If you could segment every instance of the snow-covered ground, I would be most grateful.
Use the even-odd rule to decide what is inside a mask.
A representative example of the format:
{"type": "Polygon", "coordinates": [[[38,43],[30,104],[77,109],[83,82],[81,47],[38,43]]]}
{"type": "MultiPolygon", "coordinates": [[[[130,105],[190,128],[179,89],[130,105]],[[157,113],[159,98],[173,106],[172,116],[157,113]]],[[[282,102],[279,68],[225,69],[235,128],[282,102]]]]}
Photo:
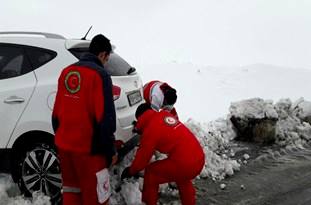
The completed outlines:
{"type": "MultiPolygon", "coordinates": [[[[227,176],[233,175],[243,164],[241,160],[235,157],[235,151],[229,147],[236,135],[228,118],[230,103],[246,99],[258,97],[271,101],[258,100],[254,103],[248,104],[243,101],[231,105],[244,108],[236,110],[243,115],[260,115],[260,110],[264,110],[277,116],[281,119],[278,123],[277,130],[279,138],[277,144],[288,149],[302,147],[311,135],[311,124],[301,122],[300,118],[311,112],[310,103],[298,98],[303,97],[307,100],[311,100],[311,93],[307,91],[311,86],[310,76],[311,70],[284,68],[265,65],[255,65],[243,67],[227,68],[197,66],[191,63],[187,64],[172,63],[164,65],[146,65],[137,67],[145,82],[156,79],[167,82],[177,89],[178,95],[177,110],[183,122],[190,128],[200,141],[206,156],[206,165],[198,178],[208,178],[214,180],[221,180],[227,176]]],[[[112,191],[111,204],[119,204],[136,205],[140,204],[143,178],[129,180],[120,184],[120,175],[123,169],[130,164],[135,151],[132,151],[120,165],[113,167],[111,171],[112,181],[112,191]]],[[[7,175],[2,175],[0,179],[0,204],[29,205],[49,204],[47,197],[37,194],[32,201],[19,196],[15,186],[7,175]]],[[[177,195],[178,193],[172,186],[162,185],[160,191],[170,195],[177,195]]],[[[247,162],[250,156],[245,154],[242,159],[247,162]]],[[[155,159],[165,157],[158,154],[155,159]]]]}
{"type": "Polygon", "coordinates": [[[44,194],[38,193],[34,193],[32,199],[26,199],[25,197],[21,196],[18,189],[16,184],[13,183],[11,178],[9,175],[5,174],[0,174],[0,205],[50,205],[49,197],[42,195],[44,194]]]}
{"type": "Polygon", "coordinates": [[[176,88],[178,93],[178,97],[176,106],[182,120],[185,121],[190,117],[200,122],[208,122],[216,119],[220,117],[224,117],[228,112],[231,102],[239,101],[245,99],[257,97],[264,99],[269,99],[277,101],[283,98],[289,98],[294,101],[303,96],[306,100],[311,100],[311,92],[308,91],[311,86],[310,76],[311,70],[295,68],[290,68],[261,64],[257,64],[248,66],[232,67],[222,67],[202,66],[191,63],[175,63],[170,64],[136,65],[137,69],[145,82],[156,79],[162,80],[167,82],[176,88]]]}

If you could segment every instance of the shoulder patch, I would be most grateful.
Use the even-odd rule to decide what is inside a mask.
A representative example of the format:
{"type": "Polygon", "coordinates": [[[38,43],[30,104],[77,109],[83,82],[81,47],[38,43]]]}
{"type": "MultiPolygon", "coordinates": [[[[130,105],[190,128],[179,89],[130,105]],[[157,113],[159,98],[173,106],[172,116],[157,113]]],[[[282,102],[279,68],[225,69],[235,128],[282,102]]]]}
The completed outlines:
{"type": "Polygon", "coordinates": [[[76,71],[70,71],[65,77],[65,86],[67,90],[68,91],[72,94],[74,94],[78,92],[79,92],[80,89],[81,77],[80,73],[76,71]]]}
{"type": "Polygon", "coordinates": [[[178,122],[175,118],[168,116],[164,118],[164,121],[167,125],[172,126],[176,125],[178,122]]]}

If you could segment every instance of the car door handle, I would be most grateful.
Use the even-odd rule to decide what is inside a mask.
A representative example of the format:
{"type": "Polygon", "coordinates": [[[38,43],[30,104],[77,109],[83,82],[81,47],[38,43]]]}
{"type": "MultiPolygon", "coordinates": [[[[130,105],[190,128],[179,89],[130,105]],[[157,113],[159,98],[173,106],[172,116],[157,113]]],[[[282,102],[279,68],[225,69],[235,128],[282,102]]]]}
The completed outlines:
{"type": "Polygon", "coordinates": [[[3,101],[5,102],[3,103],[12,104],[18,103],[22,103],[26,100],[25,99],[20,97],[15,96],[11,96],[3,101]]]}

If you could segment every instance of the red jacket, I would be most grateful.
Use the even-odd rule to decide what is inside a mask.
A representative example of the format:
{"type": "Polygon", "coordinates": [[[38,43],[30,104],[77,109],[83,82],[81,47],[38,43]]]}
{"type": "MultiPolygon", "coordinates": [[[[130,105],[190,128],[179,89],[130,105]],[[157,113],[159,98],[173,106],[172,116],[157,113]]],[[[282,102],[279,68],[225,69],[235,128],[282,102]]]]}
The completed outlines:
{"type": "Polygon", "coordinates": [[[115,154],[114,146],[115,118],[115,112],[112,95],[112,84],[110,76],[105,72],[96,56],[89,54],[79,62],[64,69],[61,74],[58,81],[58,89],[55,101],[52,118],[53,127],[56,135],[55,140],[55,144],[60,148],[64,150],[81,153],[102,154],[110,157],[115,154]]]}
{"type": "Polygon", "coordinates": [[[162,153],[167,154],[169,158],[181,164],[192,164],[192,162],[200,161],[204,163],[204,158],[205,158],[203,150],[198,141],[191,131],[182,123],[176,119],[173,115],[168,112],[164,110],[157,112],[153,110],[148,110],[139,117],[137,123],[136,128],[141,131],[142,135],[141,136],[140,146],[137,152],[134,160],[130,168],[130,174],[135,174],[140,171],[144,169],[149,163],[151,158],[155,151],[158,151],[162,153]]]}

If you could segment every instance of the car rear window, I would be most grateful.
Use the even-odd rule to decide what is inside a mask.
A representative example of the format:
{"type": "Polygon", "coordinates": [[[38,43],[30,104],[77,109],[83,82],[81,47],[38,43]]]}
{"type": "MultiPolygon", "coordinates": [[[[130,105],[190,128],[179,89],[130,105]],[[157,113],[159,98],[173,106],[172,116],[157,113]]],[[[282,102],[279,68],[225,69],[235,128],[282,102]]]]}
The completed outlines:
{"type": "Polygon", "coordinates": [[[45,64],[53,59],[57,56],[57,53],[53,51],[46,49],[37,48],[31,47],[27,47],[26,50],[26,52],[28,56],[33,67],[33,69],[36,69],[45,64]]]}
{"type": "Polygon", "coordinates": [[[57,56],[56,52],[51,50],[35,47],[23,45],[15,44],[0,43],[0,79],[5,79],[19,76],[25,74],[34,70],[47,63],[57,56]]]}
{"type": "MultiPolygon", "coordinates": [[[[105,65],[105,67],[110,75],[113,76],[124,76],[129,75],[135,73],[135,69],[131,66],[122,58],[117,54],[114,52],[112,53],[111,53],[108,61],[105,65]]],[[[71,48],[73,49],[69,49],[69,50],[73,55],[79,59],[88,52],[88,48],[71,48]]]]}
{"type": "Polygon", "coordinates": [[[32,69],[27,57],[25,55],[24,50],[22,47],[14,45],[2,45],[4,44],[0,45],[0,79],[6,79],[16,77],[27,73],[31,71],[32,69]]]}

